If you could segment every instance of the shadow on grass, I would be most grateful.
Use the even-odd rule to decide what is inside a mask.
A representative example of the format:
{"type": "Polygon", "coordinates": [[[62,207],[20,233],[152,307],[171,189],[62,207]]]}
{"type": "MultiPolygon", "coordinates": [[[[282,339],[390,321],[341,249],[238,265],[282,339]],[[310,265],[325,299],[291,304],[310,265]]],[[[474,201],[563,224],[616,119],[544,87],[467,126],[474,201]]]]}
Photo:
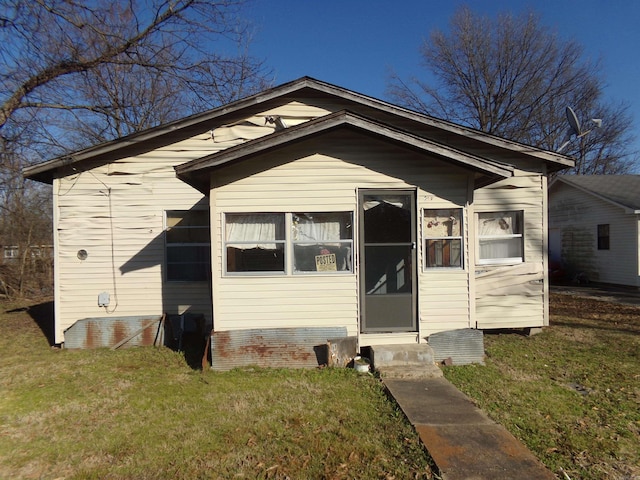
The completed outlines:
{"type": "Polygon", "coordinates": [[[54,313],[54,301],[48,301],[46,302],[30,306],[26,309],[28,313],[38,326],[46,338],[50,346],[55,346],[54,313]]]}
{"type": "MultiPolygon", "coordinates": [[[[186,363],[194,370],[203,370],[210,367],[210,359],[205,356],[205,351],[208,354],[206,347],[206,338],[203,338],[203,335],[199,333],[184,333],[182,341],[182,354],[184,355],[186,363]]],[[[176,345],[169,345],[170,348],[177,350],[176,345]]]]}

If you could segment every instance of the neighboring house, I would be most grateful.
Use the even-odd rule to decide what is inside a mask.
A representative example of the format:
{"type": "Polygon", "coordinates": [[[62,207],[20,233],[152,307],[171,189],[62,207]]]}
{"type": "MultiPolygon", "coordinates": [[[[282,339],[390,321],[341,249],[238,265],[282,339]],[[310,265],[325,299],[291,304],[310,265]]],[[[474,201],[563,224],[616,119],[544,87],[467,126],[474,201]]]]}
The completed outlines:
{"type": "Polygon", "coordinates": [[[350,336],[357,336],[359,346],[424,342],[428,335],[445,330],[540,327],[548,324],[547,237],[547,174],[574,165],[566,156],[522,145],[424,115],[326,83],[306,77],[207,112],[24,169],[25,178],[53,184],[55,255],[55,342],[65,342],[65,331],[81,318],[96,317],[202,313],[216,333],[244,329],[343,327],[350,336]]]}
{"type": "Polygon", "coordinates": [[[1,247],[3,251],[2,260],[3,263],[13,262],[17,262],[19,259],[19,246],[15,245],[5,245],[1,247]]]}
{"type": "Polygon", "coordinates": [[[549,189],[549,256],[563,267],[568,280],[582,282],[597,282],[640,287],[640,175],[560,175],[555,178],[549,189]]]}
{"type": "MultiPolygon", "coordinates": [[[[0,247],[2,250],[2,255],[0,258],[0,263],[12,263],[20,261],[21,252],[19,245],[5,245],[0,247]]],[[[28,247],[28,258],[34,259],[41,258],[52,258],[53,247],[50,245],[32,245],[28,247]]]]}

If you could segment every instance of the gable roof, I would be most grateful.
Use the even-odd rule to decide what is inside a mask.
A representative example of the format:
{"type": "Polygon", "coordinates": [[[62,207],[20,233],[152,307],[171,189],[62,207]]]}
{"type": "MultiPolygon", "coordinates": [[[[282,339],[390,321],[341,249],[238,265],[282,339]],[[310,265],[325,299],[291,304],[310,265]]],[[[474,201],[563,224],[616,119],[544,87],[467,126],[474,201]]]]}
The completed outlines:
{"type": "Polygon", "coordinates": [[[562,182],[617,206],[623,208],[629,213],[633,213],[640,214],[640,175],[559,175],[554,182],[562,182]]]}
{"type": "Polygon", "coordinates": [[[387,140],[421,152],[426,153],[474,171],[479,175],[476,180],[477,186],[512,176],[514,170],[512,166],[495,162],[457,150],[449,146],[437,143],[347,111],[340,111],[249,141],[175,167],[177,177],[204,193],[209,193],[209,177],[202,174],[203,170],[210,171],[236,161],[240,161],[254,155],[285,146],[291,142],[299,142],[319,134],[342,128],[346,128],[387,140]]]}
{"type": "Polygon", "coordinates": [[[433,142],[451,146],[460,151],[483,157],[490,161],[507,163],[514,160],[538,160],[546,163],[548,171],[552,172],[574,166],[574,161],[566,156],[518,143],[422,114],[355,92],[308,77],[302,78],[208,111],[53,159],[23,169],[23,177],[47,183],[51,183],[58,169],[88,161],[107,162],[155,149],[208,131],[222,124],[229,123],[301,98],[323,101],[339,101],[348,110],[372,119],[401,126],[402,130],[417,135],[433,142]]]}

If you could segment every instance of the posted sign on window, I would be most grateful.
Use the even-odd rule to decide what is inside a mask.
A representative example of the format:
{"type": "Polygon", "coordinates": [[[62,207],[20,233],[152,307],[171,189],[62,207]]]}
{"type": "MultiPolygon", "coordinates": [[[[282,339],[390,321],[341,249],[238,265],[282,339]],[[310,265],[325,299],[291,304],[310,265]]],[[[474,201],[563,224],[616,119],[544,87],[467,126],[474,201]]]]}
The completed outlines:
{"type": "Polygon", "coordinates": [[[317,271],[320,272],[337,271],[337,267],[336,256],[335,254],[324,254],[315,256],[316,268],[317,271]]]}

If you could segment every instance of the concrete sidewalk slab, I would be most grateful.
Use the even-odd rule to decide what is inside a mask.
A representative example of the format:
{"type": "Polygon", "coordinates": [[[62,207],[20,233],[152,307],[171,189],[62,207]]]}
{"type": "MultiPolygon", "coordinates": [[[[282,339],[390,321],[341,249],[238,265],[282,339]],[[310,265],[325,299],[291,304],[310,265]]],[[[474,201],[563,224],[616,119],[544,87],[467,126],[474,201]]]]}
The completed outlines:
{"type": "Polygon", "coordinates": [[[472,403],[470,399],[444,378],[404,379],[387,378],[382,380],[418,433],[422,441],[438,467],[443,480],[525,479],[552,480],[558,478],[549,470],[519,441],[505,429],[490,419],[472,403]]]}

